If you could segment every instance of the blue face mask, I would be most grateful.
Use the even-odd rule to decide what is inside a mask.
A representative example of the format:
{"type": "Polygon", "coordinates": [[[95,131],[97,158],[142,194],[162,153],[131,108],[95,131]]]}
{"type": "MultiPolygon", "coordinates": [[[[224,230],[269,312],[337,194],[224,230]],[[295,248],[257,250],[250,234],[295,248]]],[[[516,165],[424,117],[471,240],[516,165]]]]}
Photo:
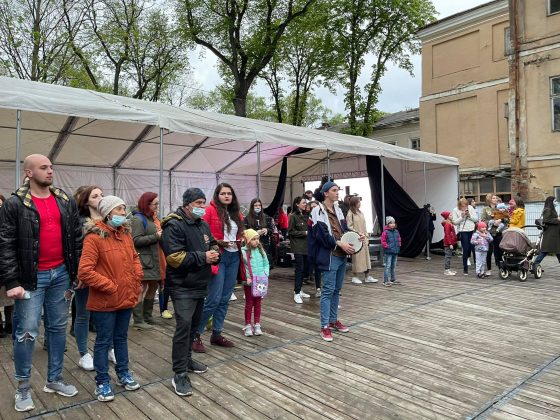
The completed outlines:
{"type": "Polygon", "coordinates": [[[108,223],[112,226],[114,227],[118,227],[122,225],[126,220],[126,216],[117,215],[113,215],[109,221],[108,223]]]}
{"type": "Polygon", "coordinates": [[[204,216],[205,214],[205,208],[195,207],[194,206],[191,210],[192,214],[197,218],[200,218],[204,216]]]}
{"type": "Polygon", "coordinates": [[[261,210],[261,208],[254,208],[255,215],[256,214],[260,214],[261,210]]]}

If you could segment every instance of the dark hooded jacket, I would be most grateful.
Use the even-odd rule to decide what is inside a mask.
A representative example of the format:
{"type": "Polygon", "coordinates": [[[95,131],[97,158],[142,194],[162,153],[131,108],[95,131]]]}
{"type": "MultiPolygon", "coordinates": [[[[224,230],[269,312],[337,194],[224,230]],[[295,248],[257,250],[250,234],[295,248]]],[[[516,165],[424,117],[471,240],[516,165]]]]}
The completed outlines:
{"type": "Polygon", "coordinates": [[[166,286],[169,290],[173,298],[204,298],[207,294],[208,284],[212,276],[211,266],[206,260],[206,252],[212,249],[219,251],[217,243],[211,232],[208,224],[203,219],[193,219],[187,216],[181,207],[163,219],[162,224],[163,233],[162,238],[162,244],[167,263],[166,276],[166,286]]]}
{"type": "MultiPolygon", "coordinates": [[[[31,196],[29,183],[27,182],[8,198],[0,209],[0,282],[5,285],[7,290],[15,288],[20,286],[27,290],[36,290],[39,255],[39,248],[43,246],[48,247],[48,243],[39,243],[40,231],[40,216],[31,196]]],[[[76,202],[59,188],[51,187],[50,191],[54,196],[60,212],[62,230],[63,252],[64,261],[71,281],[76,279],[78,267],[82,246],[83,235],[76,202]]]]}

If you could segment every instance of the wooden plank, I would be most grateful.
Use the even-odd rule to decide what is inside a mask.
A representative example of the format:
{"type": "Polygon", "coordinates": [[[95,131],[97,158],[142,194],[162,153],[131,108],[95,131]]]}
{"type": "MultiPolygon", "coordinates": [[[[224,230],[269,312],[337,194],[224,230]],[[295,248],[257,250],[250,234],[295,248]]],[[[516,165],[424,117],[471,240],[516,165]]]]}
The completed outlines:
{"type": "Polygon", "coordinates": [[[161,382],[143,387],[144,390],[155,400],[170,411],[179,418],[186,418],[205,419],[209,418],[204,414],[193,406],[193,405],[189,402],[197,397],[189,398],[178,397],[174,392],[171,387],[170,381],[165,381],[165,385],[161,382]]]}

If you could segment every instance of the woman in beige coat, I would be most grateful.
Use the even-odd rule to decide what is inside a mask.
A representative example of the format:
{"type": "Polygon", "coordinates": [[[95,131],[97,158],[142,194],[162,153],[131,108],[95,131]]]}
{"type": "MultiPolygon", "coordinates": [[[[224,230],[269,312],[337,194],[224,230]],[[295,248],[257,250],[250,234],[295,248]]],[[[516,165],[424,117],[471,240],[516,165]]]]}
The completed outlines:
{"type": "Polygon", "coordinates": [[[346,219],[349,230],[354,231],[359,234],[365,236],[364,244],[359,252],[352,254],[352,270],[353,272],[352,283],[357,284],[362,284],[362,280],[358,277],[363,275],[365,283],[374,283],[378,281],[369,274],[371,267],[371,265],[368,240],[369,236],[367,233],[365,218],[363,214],[360,210],[361,202],[361,197],[357,196],[353,196],[350,200],[350,210],[348,211],[346,219]]]}

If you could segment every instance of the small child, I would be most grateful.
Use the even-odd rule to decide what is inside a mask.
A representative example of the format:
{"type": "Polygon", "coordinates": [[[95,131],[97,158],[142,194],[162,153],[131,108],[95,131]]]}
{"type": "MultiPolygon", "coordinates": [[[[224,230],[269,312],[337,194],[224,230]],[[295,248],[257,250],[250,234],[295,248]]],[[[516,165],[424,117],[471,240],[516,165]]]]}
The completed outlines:
{"type": "Polygon", "coordinates": [[[496,233],[500,233],[507,228],[507,221],[510,217],[508,210],[508,208],[505,203],[499,203],[496,205],[496,209],[493,213],[493,219],[492,224],[497,227],[496,229],[496,233]],[[500,219],[500,223],[496,222],[500,219]]]}
{"type": "Polygon", "coordinates": [[[444,247],[444,270],[445,268],[444,274],[449,276],[456,275],[456,271],[451,270],[451,262],[453,250],[456,246],[457,242],[457,238],[454,225],[452,219],[451,212],[447,211],[443,211],[441,214],[444,220],[443,220],[442,224],[444,231],[444,237],[443,241],[444,247]]]}
{"type": "Polygon", "coordinates": [[[493,238],[486,228],[487,228],[485,223],[481,221],[477,225],[477,231],[473,235],[471,239],[471,244],[473,244],[475,248],[476,264],[476,270],[478,278],[484,278],[489,276],[485,274],[487,253],[489,249],[489,245],[493,240],[493,238]]]}
{"type": "Polygon", "coordinates": [[[246,229],[244,235],[246,245],[242,247],[241,252],[245,266],[246,278],[246,282],[243,281],[245,298],[245,326],[243,330],[246,337],[263,335],[260,323],[261,305],[262,297],[254,297],[252,293],[252,276],[269,276],[269,264],[267,255],[259,240],[259,235],[254,229],[246,229]],[[254,328],[250,322],[254,311],[254,328]]]}
{"type": "Polygon", "coordinates": [[[381,238],[381,243],[384,249],[384,286],[390,286],[397,283],[396,274],[396,264],[401,245],[401,237],[396,227],[396,223],[394,218],[390,216],[386,216],[386,225],[384,228],[381,238]]]}

